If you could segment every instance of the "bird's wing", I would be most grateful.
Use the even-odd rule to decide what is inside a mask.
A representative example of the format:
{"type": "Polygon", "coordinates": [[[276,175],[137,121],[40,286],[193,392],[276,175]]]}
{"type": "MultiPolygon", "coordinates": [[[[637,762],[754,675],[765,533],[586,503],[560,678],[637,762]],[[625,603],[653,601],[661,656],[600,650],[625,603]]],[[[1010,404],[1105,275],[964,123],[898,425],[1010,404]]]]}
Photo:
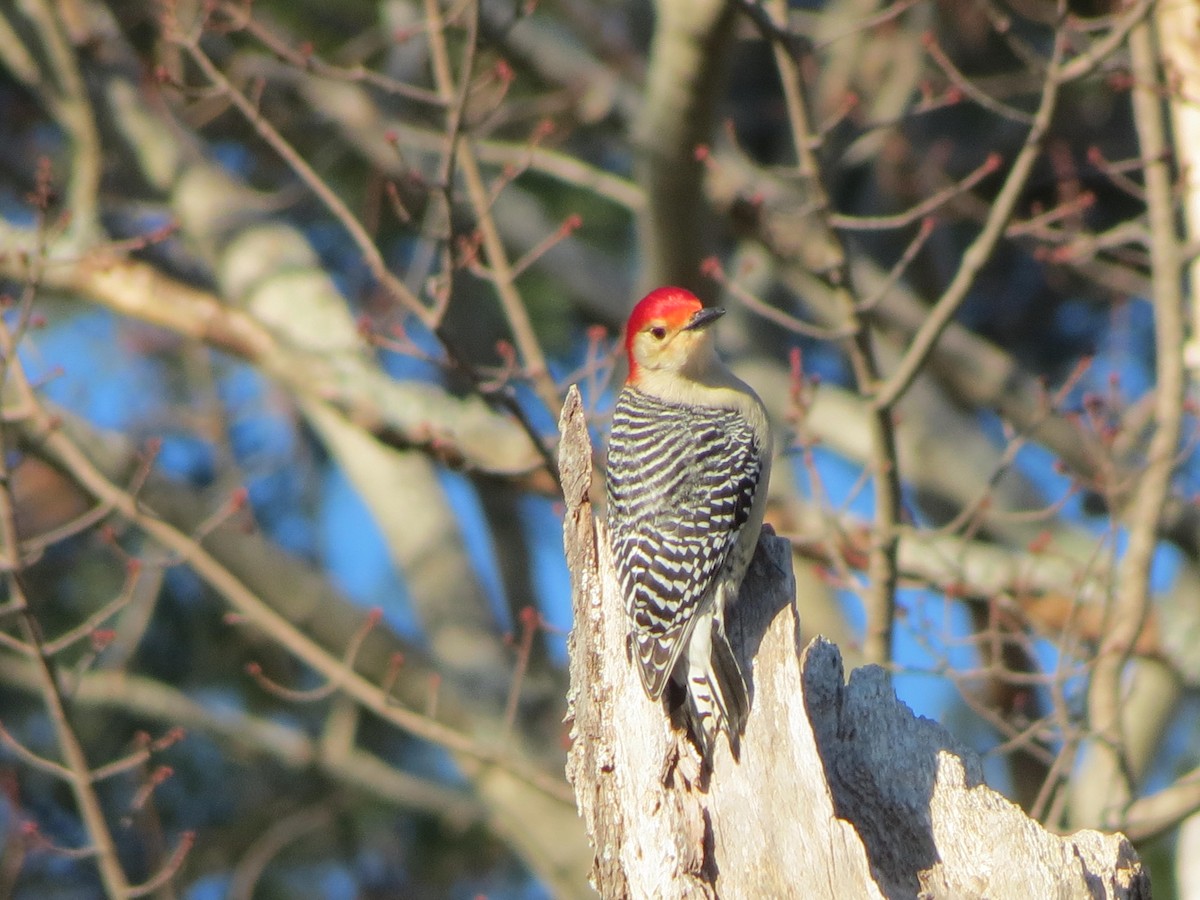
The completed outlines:
{"type": "Polygon", "coordinates": [[[614,561],[630,618],[644,686],[651,697],[659,698],[682,650],[687,645],[697,617],[712,602],[711,593],[747,519],[761,475],[761,449],[755,445],[750,427],[736,411],[717,409],[694,410],[668,415],[655,408],[632,408],[667,404],[638,394],[631,403],[619,402],[614,414],[614,438],[609,447],[609,456],[631,454],[642,466],[609,466],[609,517],[614,561]],[[610,476],[613,470],[638,473],[618,480],[610,476]],[[615,427],[619,415],[632,419],[615,427]]]}

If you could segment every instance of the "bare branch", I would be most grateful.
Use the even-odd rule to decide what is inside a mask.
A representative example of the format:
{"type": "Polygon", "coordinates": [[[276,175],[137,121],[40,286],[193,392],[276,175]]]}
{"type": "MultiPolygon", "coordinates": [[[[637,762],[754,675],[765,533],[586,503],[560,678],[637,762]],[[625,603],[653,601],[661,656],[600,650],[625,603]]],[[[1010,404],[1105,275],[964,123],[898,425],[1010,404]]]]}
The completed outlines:
{"type": "Polygon", "coordinates": [[[1145,165],[1148,216],[1150,220],[1155,336],[1154,430],[1147,449],[1146,460],[1125,517],[1129,533],[1128,545],[1118,573],[1108,625],[1095,662],[1088,690],[1089,723],[1096,736],[1091,745],[1099,766],[1107,771],[1108,785],[1095,796],[1104,798],[1099,809],[1091,797],[1084,803],[1105,822],[1119,821],[1132,797],[1132,778],[1122,733],[1122,673],[1145,623],[1149,607],[1149,571],[1158,543],[1158,522],[1169,491],[1182,431],[1185,372],[1180,337],[1185,327],[1180,258],[1171,175],[1166,158],[1166,124],[1158,88],[1157,62],[1152,26],[1142,20],[1130,32],[1130,48],[1135,81],[1133,97],[1135,121],[1145,165]]]}

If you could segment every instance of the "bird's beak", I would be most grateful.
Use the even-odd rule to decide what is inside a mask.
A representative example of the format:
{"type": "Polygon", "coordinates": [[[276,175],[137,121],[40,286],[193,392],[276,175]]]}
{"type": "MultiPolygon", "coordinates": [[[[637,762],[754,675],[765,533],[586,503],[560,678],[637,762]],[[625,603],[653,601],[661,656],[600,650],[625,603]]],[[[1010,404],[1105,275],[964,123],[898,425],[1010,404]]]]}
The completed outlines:
{"type": "Polygon", "coordinates": [[[723,308],[702,308],[694,314],[688,324],[684,326],[683,330],[700,330],[706,328],[726,313],[723,308]]]}

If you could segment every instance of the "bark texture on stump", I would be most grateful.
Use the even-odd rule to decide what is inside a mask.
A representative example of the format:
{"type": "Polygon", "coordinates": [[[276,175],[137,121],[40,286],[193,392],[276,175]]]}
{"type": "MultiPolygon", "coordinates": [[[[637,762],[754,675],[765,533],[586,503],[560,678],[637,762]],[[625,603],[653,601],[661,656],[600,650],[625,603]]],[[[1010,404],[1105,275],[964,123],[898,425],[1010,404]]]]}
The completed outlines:
{"type": "Polygon", "coordinates": [[[566,502],[565,545],[572,577],[574,626],[569,644],[571,684],[568,715],[572,741],[566,769],[595,852],[592,883],[605,898],[923,897],[936,898],[1149,898],[1149,880],[1127,838],[1087,831],[1064,837],[1051,834],[983,783],[980,759],[935,722],[917,717],[895,697],[886,674],[876,666],[855,670],[846,684],[837,647],[819,637],[803,646],[794,604],[794,578],[788,541],[765,534],[728,623],[731,642],[749,677],[752,706],[738,762],[721,739],[710,777],[702,779],[697,754],[681,733],[671,728],[662,705],[647,699],[626,649],[625,605],[613,574],[603,523],[592,517],[593,453],[578,392],[572,387],[561,417],[560,466],[566,502]]]}

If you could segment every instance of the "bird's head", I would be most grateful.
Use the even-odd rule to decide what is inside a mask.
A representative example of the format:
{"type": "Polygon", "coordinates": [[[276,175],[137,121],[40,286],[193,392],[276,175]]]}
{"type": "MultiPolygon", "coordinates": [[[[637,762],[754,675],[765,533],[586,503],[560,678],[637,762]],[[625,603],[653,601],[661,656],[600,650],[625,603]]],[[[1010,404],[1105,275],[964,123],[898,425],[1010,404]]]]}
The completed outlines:
{"type": "Polygon", "coordinates": [[[629,318],[625,338],[629,367],[628,384],[636,385],[660,375],[692,375],[705,371],[714,357],[713,335],[710,326],[725,313],[721,308],[705,308],[693,294],[680,287],[662,287],[651,292],[636,305],[629,318]]]}

